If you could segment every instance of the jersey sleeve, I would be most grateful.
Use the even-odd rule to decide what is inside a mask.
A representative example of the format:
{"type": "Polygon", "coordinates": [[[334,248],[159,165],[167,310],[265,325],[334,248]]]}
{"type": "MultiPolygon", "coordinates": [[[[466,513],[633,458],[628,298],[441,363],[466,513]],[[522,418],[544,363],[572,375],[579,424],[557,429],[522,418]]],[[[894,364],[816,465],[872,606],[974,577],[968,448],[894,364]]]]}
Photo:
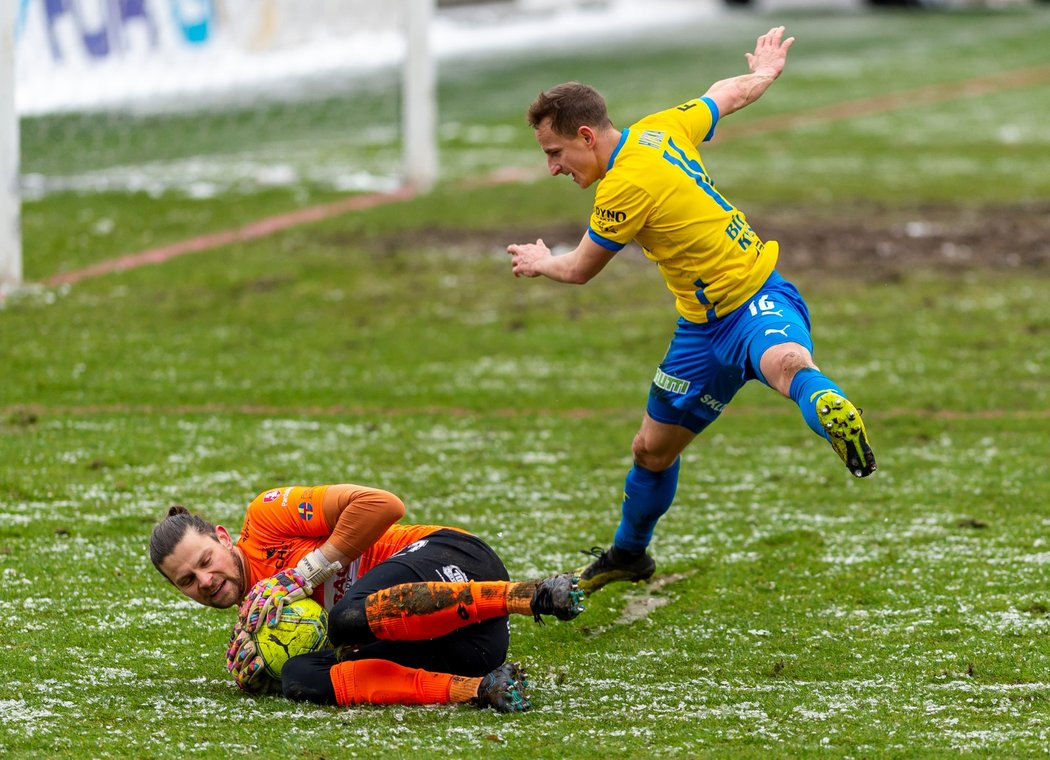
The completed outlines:
{"type": "Polygon", "coordinates": [[[328,524],[322,507],[327,486],[313,487],[292,486],[272,489],[256,497],[247,509],[242,536],[254,531],[271,539],[304,538],[327,538],[333,531],[328,524]]]}
{"type": "Polygon", "coordinates": [[[309,487],[292,486],[275,488],[258,495],[248,506],[237,545],[243,553],[248,567],[246,592],[258,580],[271,576],[283,568],[295,565],[301,557],[323,544],[331,532],[322,507],[327,486],[309,487]]]}
{"type": "Polygon", "coordinates": [[[699,97],[672,108],[656,113],[639,123],[648,126],[648,122],[662,122],[672,124],[687,134],[692,144],[698,146],[703,142],[710,141],[713,137],[719,117],[718,107],[712,99],[707,97],[699,97]]]}
{"type": "Polygon", "coordinates": [[[347,484],[329,486],[323,502],[325,516],[332,527],[332,534],[329,540],[335,548],[351,558],[359,557],[386,531],[405,515],[405,506],[401,499],[390,492],[377,488],[347,484]]]}
{"type": "Polygon", "coordinates": [[[632,241],[645,224],[647,218],[654,205],[653,197],[642,188],[634,184],[608,176],[597,189],[589,225],[588,236],[597,244],[610,251],[617,252],[632,241]]]}

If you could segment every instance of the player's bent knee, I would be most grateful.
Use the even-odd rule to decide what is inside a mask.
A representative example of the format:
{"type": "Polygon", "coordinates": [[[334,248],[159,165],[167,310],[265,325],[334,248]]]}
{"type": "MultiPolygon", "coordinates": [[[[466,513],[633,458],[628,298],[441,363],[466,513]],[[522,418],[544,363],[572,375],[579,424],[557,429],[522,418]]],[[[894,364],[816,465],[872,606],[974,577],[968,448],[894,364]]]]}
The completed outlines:
{"type": "Polygon", "coordinates": [[[782,372],[788,376],[792,376],[802,369],[814,368],[815,366],[809,353],[801,350],[794,350],[784,355],[781,361],[782,372]]]}
{"type": "Polygon", "coordinates": [[[816,368],[811,356],[805,348],[797,344],[783,344],[772,348],[763,356],[762,365],[762,372],[766,379],[767,384],[784,395],[788,396],[791,382],[796,374],[803,369],[816,368]]]}
{"type": "Polygon", "coordinates": [[[633,460],[637,462],[646,455],[646,451],[644,444],[644,439],[641,433],[637,433],[633,439],[631,448],[633,460]]]}
{"type": "Polygon", "coordinates": [[[637,465],[652,472],[661,472],[667,469],[673,465],[678,456],[678,452],[668,453],[659,453],[650,451],[640,444],[636,437],[636,444],[632,448],[633,461],[637,465]]]}
{"type": "Polygon", "coordinates": [[[358,645],[376,640],[369,626],[365,609],[365,599],[361,598],[338,604],[329,614],[328,638],[331,644],[336,647],[341,646],[358,645]]]}

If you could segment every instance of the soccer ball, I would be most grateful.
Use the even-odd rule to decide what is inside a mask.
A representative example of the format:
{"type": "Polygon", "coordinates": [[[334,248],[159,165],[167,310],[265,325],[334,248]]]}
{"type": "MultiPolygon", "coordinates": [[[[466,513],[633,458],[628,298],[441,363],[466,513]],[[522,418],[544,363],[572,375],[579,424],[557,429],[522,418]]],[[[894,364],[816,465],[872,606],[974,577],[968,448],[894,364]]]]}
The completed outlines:
{"type": "Polygon", "coordinates": [[[287,660],[294,656],[319,650],[327,647],[328,616],[326,610],[313,600],[308,598],[289,603],[284,606],[275,626],[263,625],[250,635],[256,651],[262,658],[264,671],[273,678],[279,680],[282,668],[287,660]]]}

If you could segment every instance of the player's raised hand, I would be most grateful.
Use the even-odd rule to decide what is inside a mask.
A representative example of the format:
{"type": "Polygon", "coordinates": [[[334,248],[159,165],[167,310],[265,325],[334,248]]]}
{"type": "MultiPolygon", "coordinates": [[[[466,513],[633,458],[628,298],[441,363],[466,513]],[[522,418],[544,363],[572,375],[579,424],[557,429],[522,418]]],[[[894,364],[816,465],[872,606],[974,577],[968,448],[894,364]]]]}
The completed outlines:
{"type": "Polygon", "coordinates": [[[539,262],[552,256],[551,252],[541,238],[534,243],[524,244],[512,244],[507,247],[507,252],[512,256],[512,273],[516,276],[536,277],[542,274],[538,266],[539,262]]]}
{"type": "Polygon", "coordinates": [[[773,79],[777,78],[784,68],[788,50],[795,41],[794,37],[783,39],[785,27],[779,26],[771,29],[757,39],[754,53],[745,53],[751,73],[767,76],[773,79]]]}

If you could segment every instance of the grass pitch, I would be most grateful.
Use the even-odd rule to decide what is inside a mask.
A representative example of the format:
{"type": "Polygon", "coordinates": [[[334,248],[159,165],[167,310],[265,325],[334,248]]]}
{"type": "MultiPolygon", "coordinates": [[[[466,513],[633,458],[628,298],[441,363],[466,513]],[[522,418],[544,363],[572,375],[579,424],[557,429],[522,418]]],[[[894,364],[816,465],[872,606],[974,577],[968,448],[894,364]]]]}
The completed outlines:
{"type": "MultiPolygon", "coordinates": [[[[584,289],[513,279],[500,245],[586,216],[589,194],[550,179],[544,184],[468,191],[451,182],[426,198],[60,289],[29,288],[0,308],[0,548],[2,575],[0,754],[12,757],[273,758],[528,756],[539,758],[733,756],[931,757],[1032,755],[1046,751],[1050,684],[1046,447],[1050,398],[1046,269],[985,266],[906,270],[878,283],[783,263],[811,303],[818,361],[864,406],[881,471],[855,481],[789,403],[751,385],[684,456],[678,500],[656,531],[657,578],[646,586],[613,586],[591,597],[579,620],[540,626],[514,619],[511,656],[528,664],[535,711],[507,717],[466,707],[329,709],[240,695],[225,674],[222,655],[234,612],[201,609],[162,582],[145,555],[149,530],[170,503],[183,503],[236,530],[249,499],[274,484],[358,481],[391,489],[406,500],[410,520],[466,526],[496,546],[516,578],[544,574],[582,563],[580,549],[608,542],[617,523],[619,494],[649,380],[674,323],[671,305],[653,268],[628,251],[584,289]]],[[[706,153],[726,192],[761,225],[763,206],[786,197],[842,214],[871,199],[887,203],[939,199],[965,204],[1045,202],[1049,191],[1032,158],[1047,140],[1040,121],[1050,89],[1044,84],[990,97],[989,107],[1020,141],[1003,140],[985,110],[958,99],[806,130],[732,139],[706,153]],[[929,172],[882,171],[922,159],[929,172]]],[[[757,108],[766,115],[800,106],[789,88],[803,87],[814,106],[901,84],[905,70],[929,83],[1036,65],[1048,17],[1033,13],[787,19],[807,32],[783,80],[757,108]]],[[[195,201],[175,195],[53,195],[26,205],[26,269],[32,280],[169,239],[240,223],[305,202],[302,196],[272,192],[195,201]]],[[[576,73],[637,96],[639,112],[698,81],[642,47],[628,64],[623,53],[543,60],[519,87],[463,70],[446,75],[451,108],[489,103],[483,122],[514,125],[533,90],[576,73]],[[678,82],[644,76],[667,67],[678,82]]],[[[706,80],[735,72],[742,45],[698,35],[703,42],[662,52],[671,61],[702,54],[706,80]]],[[[726,30],[761,31],[775,20],[732,16],[726,30]]]]}

